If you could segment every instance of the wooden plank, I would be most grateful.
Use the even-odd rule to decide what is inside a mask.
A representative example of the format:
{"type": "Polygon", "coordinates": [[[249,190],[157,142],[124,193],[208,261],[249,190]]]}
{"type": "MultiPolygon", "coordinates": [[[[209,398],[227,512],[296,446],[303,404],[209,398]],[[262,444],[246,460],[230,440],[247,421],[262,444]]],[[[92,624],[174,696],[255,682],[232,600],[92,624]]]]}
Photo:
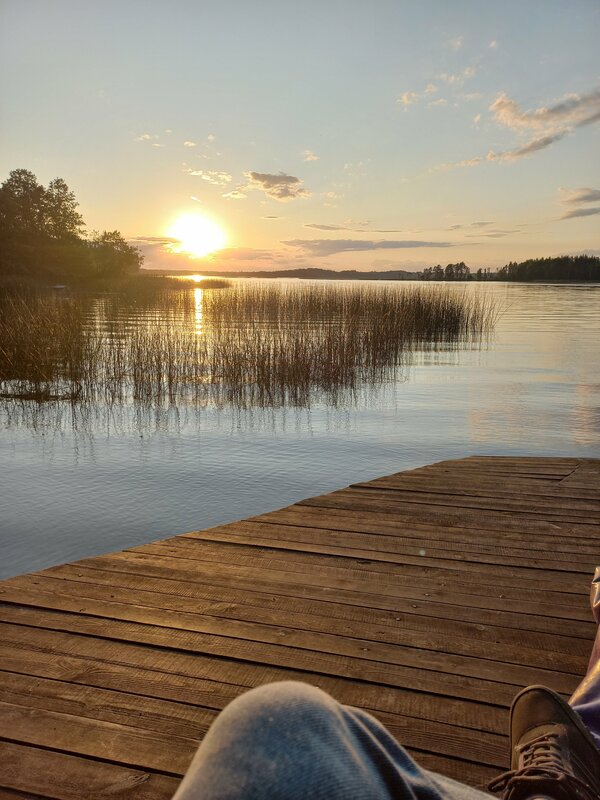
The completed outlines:
{"type": "MultiPolygon", "coordinates": [[[[1,695],[13,697],[13,706],[34,710],[53,711],[61,710],[66,715],[75,717],[59,730],[59,737],[65,738],[70,727],[77,732],[81,726],[80,716],[96,719],[109,717],[120,718],[124,703],[134,727],[174,736],[168,739],[167,751],[175,749],[175,760],[164,771],[168,773],[183,774],[176,766],[182,762],[184,771],[187,763],[182,761],[190,747],[195,751],[198,741],[206,732],[216,713],[197,709],[203,716],[201,725],[196,724],[196,719],[182,726],[173,711],[179,707],[184,713],[189,710],[187,705],[158,701],[143,697],[128,695],[122,698],[121,693],[89,688],[56,681],[45,681],[11,673],[0,673],[6,684],[0,688],[1,695]],[[160,717],[155,717],[154,709],[158,706],[160,717]],[[163,714],[166,706],[169,713],[163,714]]],[[[507,751],[507,736],[470,730],[460,726],[380,711],[375,713],[379,720],[408,746],[413,746],[460,758],[467,747],[472,757],[485,764],[502,767],[507,751]]],[[[37,740],[44,738],[45,716],[31,715],[37,722],[33,731],[19,727],[12,739],[35,744],[37,740]]],[[[148,740],[142,739],[141,755],[134,761],[135,753],[119,754],[110,760],[144,767],[143,761],[147,758],[148,740]]],[[[54,749],[68,750],[74,739],[66,738],[64,747],[59,747],[60,738],[51,740],[49,746],[54,749]]],[[[134,748],[140,744],[134,740],[134,748]]]]}
{"type": "MultiPolygon", "coordinates": [[[[127,558],[99,557],[78,562],[75,574],[83,576],[83,569],[121,572],[128,575],[173,579],[175,574],[181,582],[251,588],[268,592],[305,596],[312,590],[316,600],[320,597],[357,605],[363,604],[374,608],[396,610],[403,607],[402,601],[408,601],[411,608],[422,613],[425,605],[431,603],[443,604],[448,617],[460,619],[481,619],[481,613],[484,609],[488,618],[489,612],[510,612],[518,614],[515,626],[524,629],[547,631],[576,635],[576,629],[587,639],[593,629],[590,612],[583,598],[573,606],[561,600],[553,605],[547,602],[506,596],[505,592],[496,587],[497,597],[489,594],[461,594],[440,584],[434,584],[424,589],[414,586],[414,579],[388,584],[381,581],[371,585],[371,591],[356,590],[354,581],[315,574],[307,572],[293,580],[293,575],[285,570],[266,569],[262,566],[246,567],[235,564],[220,564],[218,571],[211,565],[196,561],[188,566],[184,560],[129,553],[127,558]],[[477,606],[477,615],[472,617],[475,602],[477,606]]],[[[54,569],[46,571],[55,575],[54,569]]],[[[503,617],[509,625],[508,617],[503,617]]]]}
{"type": "Polygon", "coordinates": [[[455,635],[465,638],[475,636],[479,639],[522,644],[525,637],[529,647],[586,656],[595,633],[595,624],[591,621],[578,623],[557,620],[549,633],[537,630],[549,624],[547,618],[532,618],[528,615],[467,608],[467,620],[451,617],[454,607],[432,602],[415,604],[399,599],[393,609],[381,609],[362,604],[362,594],[354,604],[349,593],[329,593],[326,598],[319,592],[296,590],[291,583],[278,588],[278,592],[260,592],[254,582],[249,581],[247,586],[240,588],[179,580],[173,576],[162,578],[66,566],[27,577],[33,585],[72,583],[73,589],[63,589],[69,594],[112,598],[116,590],[120,597],[145,597],[150,594],[156,597],[154,604],[160,607],[189,609],[220,615],[243,613],[246,607],[288,614],[294,612],[337,618],[351,623],[363,622],[373,626],[401,626],[455,635]]]}
{"type": "Polygon", "coordinates": [[[131,767],[146,769],[167,774],[184,775],[198,745],[196,740],[131,727],[120,724],[37,708],[26,707],[0,701],[0,730],[6,731],[5,737],[16,743],[57,750],[64,752],[92,757],[131,767]]]}
{"type": "Polygon", "coordinates": [[[213,542],[195,537],[180,536],[172,540],[166,540],[133,548],[109,556],[115,560],[127,560],[147,556],[161,556],[171,559],[175,570],[179,559],[191,570],[197,561],[248,566],[260,564],[262,569],[284,569],[288,572],[306,573],[308,569],[312,574],[334,579],[359,581],[367,589],[388,584],[401,578],[412,581],[417,586],[425,588],[437,583],[441,585],[459,584],[465,594],[483,595],[501,591],[507,598],[538,601],[542,590],[548,602],[579,608],[581,603],[577,595],[589,596],[589,573],[579,573],[580,578],[572,574],[566,575],[560,571],[540,571],[524,568],[504,568],[499,565],[474,564],[406,556],[400,565],[348,556],[339,557],[297,550],[282,553],[279,548],[237,543],[213,542]]]}
{"type": "MultiPolygon", "coordinates": [[[[332,531],[369,533],[375,535],[441,542],[445,546],[460,550],[462,546],[482,553],[497,550],[517,553],[521,549],[535,557],[537,549],[547,552],[550,547],[560,555],[565,554],[597,555],[599,546],[590,537],[578,538],[574,536],[539,533],[528,530],[526,538],[521,532],[487,530],[482,527],[476,528],[448,527],[406,521],[387,515],[377,515],[375,519],[370,512],[354,512],[341,509],[321,509],[308,506],[293,506],[270,513],[250,518],[234,524],[261,524],[288,525],[332,531]]],[[[213,530],[209,527],[206,532],[213,530]]]]}
{"type": "Polygon", "coordinates": [[[407,521],[440,523],[451,526],[472,527],[496,530],[518,530],[524,532],[531,530],[559,533],[564,532],[580,535],[597,540],[596,525],[583,522],[582,517],[576,520],[555,516],[546,519],[541,515],[530,515],[484,509],[458,508],[452,505],[430,504],[405,501],[396,502],[353,492],[334,493],[304,500],[295,505],[300,506],[313,506],[321,508],[341,508],[349,510],[394,515],[407,521]]]}
{"type": "Polygon", "coordinates": [[[185,612],[300,628],[313,629],[392,642],[407,631],[423,631],[432,636],[439,635],[450,649],[455,641],[460,653],[467,642],[489,654],[489,645],[513,645],[518,658],[538,663],[541,651],[579,656],[588,659],[590,642],[571,636],[552,635],[528,631],[523,645],[524,631],[497,625],[472,623],[416,614],[382,612],[359,606],[352,607],[328,601],[314,602],[305,598],[280,596],[264,593],[231,590],[208,586],[197,592],[193,585],[189,594],[182,595],[180,582],[161,581],[157,588],[156,579],[137,579],[134,593],[128,580],[123,588],[115,583],[82,583],[41,574],[13,579],[7,582],[4,599],[23,603],[21,592],[25,590],[39,590],[82,599],[86,598],[159,608],[177,612],[185,612]],[[10,596],[10,589],[15,589],[14,596],[10,596]]]}
{"type": "Polygon", "coordinates": [[[84,797],[101,797],[108,796],[113,800],[171,800],[180,779],[147,771],[132,769],[100,761],[82,758],[53,751],[4,741],[0,741],[0,784],[2,788],[37,794],[53,800],[80,800],[84,797]]]}
{"type": "Polygon", "coordinates": [[[434,494],[406,491],[399,489],[356,488],[352,487],[325,495],[329,498],[348,497],[366,501],[373,501],[391,506],[395,504],[431,506],[471,512],[483,511],[488,513],[517,515],[524,522],[530,519],[536,519],[594,526],[600,525],[600,516],[597,511],[571,509],[570,504],[567,510],[561,503],[551,504],[545,501],[535,504],[527,501],[480,497],[434,494]]]}
{"type": "MultiPolygon", "coordinates": [[[[216,716],[216,711],[188,703],[176,702],[123,691],[116,691],[54,678],[35,676],[2,670],[0,674],[0,701],[27,708],[41,709],[118,724],[188,739],[201,740],[216,716]]],[[[12,670],[16,661],[11,660],[12,670]]]]}
{"type": "Polygon", "coordinates": [[[324,555],[334,555],[400,565],[410,563],[454,566],[448,562],[493,565],[504,567],[520,567],[555,572],[579,573],[588,576],[594,571],[595,560],[591,555],[587,560],[566,554],[553,560],[507,554],[503,555],[473,552],[465,548],[459,551],[448,550],[426,541],[412,546],[397,544],[393,537],[378,538],[374,535],[365,535],[346,533],[342,535],[332,531],[284,526],[269,526],[256,523],[238,523],[207,531],[182,534],[178,538],[216,542],[247,544],[251,546],[308,552],[324,555]]]}
{"type": "Polygon", "coordinates": [[[546,498],[550,500],[564,500],[568,506],[573,501],[589,502],[598,500],[599,494],[598,490],[573,487],[568,480],[548,484],[535,481],[504,480],[500,482],[496,479],[478,475],[463,477],[449,471],[446,475],[398,473],[368,481],[351,484],[351,488],[360,487],[389,488],[405,489],[411,491],[443,491],[448,494],[478,496],[533,498],[537,502],[542,502],[546,498]]]}
{"type": "Polygon", "coordinates": [[[70,655],[61,654],[60,648],[67,634],[35,630],[27,640],[28,628],[21,634],[13,628],[7,634],[12,640],[0,645],[4,667],[20,675],[51,678],[79,685],[112,689],[134,695],[175,701],[177,705],[197,706],[204,710],[220,710],[229,702],[248,689],[281,680],[296,680],[318,686],[345,704],[364,708],[378,717],[386,713],[440,722],[503,735],[507,729],[507,707],[496,706],[484,707],[480,703],[438,695],[434,697],[422,692],[360,682],[337,676],[332,677],[290,669],[273,668],[262,664],[247,664],[226,660],[216,663],[210,659],[198,657],[192,662],[189,657],[169,657],[167,670],[163,653],[152,654],[156,661],[148,668],[148,650],[138,645],[108,643],[104,640],[85,637],[69,638],[70,655]]]}
{"type": "Polygon", "coordinates": [[[6,590],[3,601],[37,608],[66,611],[118,620],[139,622],[169,628],[247,637],[263,641],[265,636],[271,638],[273,629],[279,638],[287,633],[286,642],[295,645],[300,633],[308,634],[302,639],[315,645],[322,640],[309,634],[325,634],[328,638],[321,641],[332,643],[337,635],[340,647],[355,638],[361,652],[378,644],[433,650],[437,653],[459,654],[501,662],[534,667],[543,664],[545,668],[580,675],[586,668],[589,656],[548,650],[530,650],[526,647],[504,644],[499,641],[480,641],[474,629],[470,638],[453,637],[448,630],[443,634],[424,629],[413,629],[398,625],[375,629],[370,625],[352,620],[351,624],[322,616],[289,611],[282,615],[264,608],[254,609],[251,613],[207,614],[196,608],[185,609],[181,600],[169,609],[164,602],[157,604],[152,593],[136,593],[137,603],[132,603],[129,591],[112,589],[110,599],[104,595],[89,597],[56,591],[45,592],[32,586],[6,590]]]}
{"type": "Polygon", "coordinates": [[[233,658],[243,661],[270,663],[275,666],[295,667],[331,675],[341,674],[356,679],[418,689],[426,685],[434,692],[444,683],[444,693],[476,700],[506,697],[506,685],[516,686],[542,682],[560,692],[572,693],[579,682],[578,676],[542,666],[537,668],[433,651],[414,647],[392,646],[370,641],[327,635],[228,620],[228,625],[202,620],[201,631],[164,627],[150,623],[140,623],[4,605],[0,609],[0,620],[17,624],[98,636],[119,641],[129,641],[193,653],[233,658]]]}

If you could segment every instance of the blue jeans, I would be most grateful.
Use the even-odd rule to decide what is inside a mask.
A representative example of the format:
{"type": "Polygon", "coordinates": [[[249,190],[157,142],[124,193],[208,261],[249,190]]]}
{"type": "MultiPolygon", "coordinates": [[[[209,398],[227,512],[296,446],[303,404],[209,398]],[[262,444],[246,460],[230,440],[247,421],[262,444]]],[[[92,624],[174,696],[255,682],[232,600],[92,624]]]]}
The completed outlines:
{"type": "MultiPolygon", "coordinates": [[[[200,746],[173,800],[484,800],[491,795],[421,768],[378,721],[362,710],[342,705],[319,689],[299,682],[282,682],[266,685],[243,694],[228,705],[216,719],[200,746]]],[[[570,701],[600,746],[600,631],[599,627],[586,676],[570,701]]],[[[592,584],[591,601],[595,619],[600,623],[600,566],[592,584]]]]}
{"type": "Polygon", "coordinates": [[[199,748],[186,776],[172,800],[485,800],[489,795],[439,775],[421,769],[380,723],[364,711],[342,705],[320,689],[299,682],[278,682],[254,689],[237,698],[224,709],[214,722],[199,748]]]}

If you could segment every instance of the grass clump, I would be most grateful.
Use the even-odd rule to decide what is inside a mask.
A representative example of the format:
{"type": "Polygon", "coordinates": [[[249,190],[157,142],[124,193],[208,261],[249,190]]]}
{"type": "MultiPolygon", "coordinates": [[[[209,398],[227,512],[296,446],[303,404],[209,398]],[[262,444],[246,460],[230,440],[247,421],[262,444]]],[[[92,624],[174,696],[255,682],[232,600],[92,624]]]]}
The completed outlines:
{"type": "Polygon", "coordinates": [[[53,400],[153,403],[180,402],[270,406],[291,405],[307,406],[316,395],[337,403],[342,392],[353,391],[360,385],[392,379],[414,349],[477,341],[491,333],[497,311],[484,294],[435,286],[302,285],[235,282],[215,292],[221,283],[212,280],[182,290],[163,285],[160,291],[115,293],[96,296],[12,296],[0,301],[0,395],[6,398],[53,400]]]}

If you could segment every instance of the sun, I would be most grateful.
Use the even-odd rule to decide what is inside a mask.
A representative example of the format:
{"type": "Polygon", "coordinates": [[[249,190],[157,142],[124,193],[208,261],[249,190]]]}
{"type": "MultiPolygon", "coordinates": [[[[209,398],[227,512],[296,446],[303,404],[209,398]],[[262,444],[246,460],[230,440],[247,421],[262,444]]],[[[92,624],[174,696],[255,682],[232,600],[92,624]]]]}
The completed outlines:
{"type": "Polygon", "coordinates": [[[224,248],[227,241],[226,233],[221,226],[209,217],[194,213],[184,213],[177,218],[167,231],[167,235],[175,240],[169,248],[172,252],[188,254],[197,258],[205,256],[224,248]]]}

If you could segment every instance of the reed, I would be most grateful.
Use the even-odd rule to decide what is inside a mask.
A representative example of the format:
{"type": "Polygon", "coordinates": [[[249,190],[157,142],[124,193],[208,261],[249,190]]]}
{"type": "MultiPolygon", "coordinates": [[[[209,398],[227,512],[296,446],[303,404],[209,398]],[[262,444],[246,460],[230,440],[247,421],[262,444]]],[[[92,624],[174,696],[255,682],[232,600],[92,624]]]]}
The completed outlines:
{"type": "Polygon", "coordinates": [[[415,350],[480,341],[492,333],[497,311],[487,295],[443,286],[339,284],[296,285],[239,281],[213,292],[210,286],[136,294],[128,292],[90,297],[14,296],[0,301],[0,396],[41,401],[67,399],[73,402],[97,401],[114,403],[132,400],[139,404],[182,403],[251,406],[309,405],[316,396],[335,404],[342,394],[355,391],[359,386],[393,379],[415,350]]]}

